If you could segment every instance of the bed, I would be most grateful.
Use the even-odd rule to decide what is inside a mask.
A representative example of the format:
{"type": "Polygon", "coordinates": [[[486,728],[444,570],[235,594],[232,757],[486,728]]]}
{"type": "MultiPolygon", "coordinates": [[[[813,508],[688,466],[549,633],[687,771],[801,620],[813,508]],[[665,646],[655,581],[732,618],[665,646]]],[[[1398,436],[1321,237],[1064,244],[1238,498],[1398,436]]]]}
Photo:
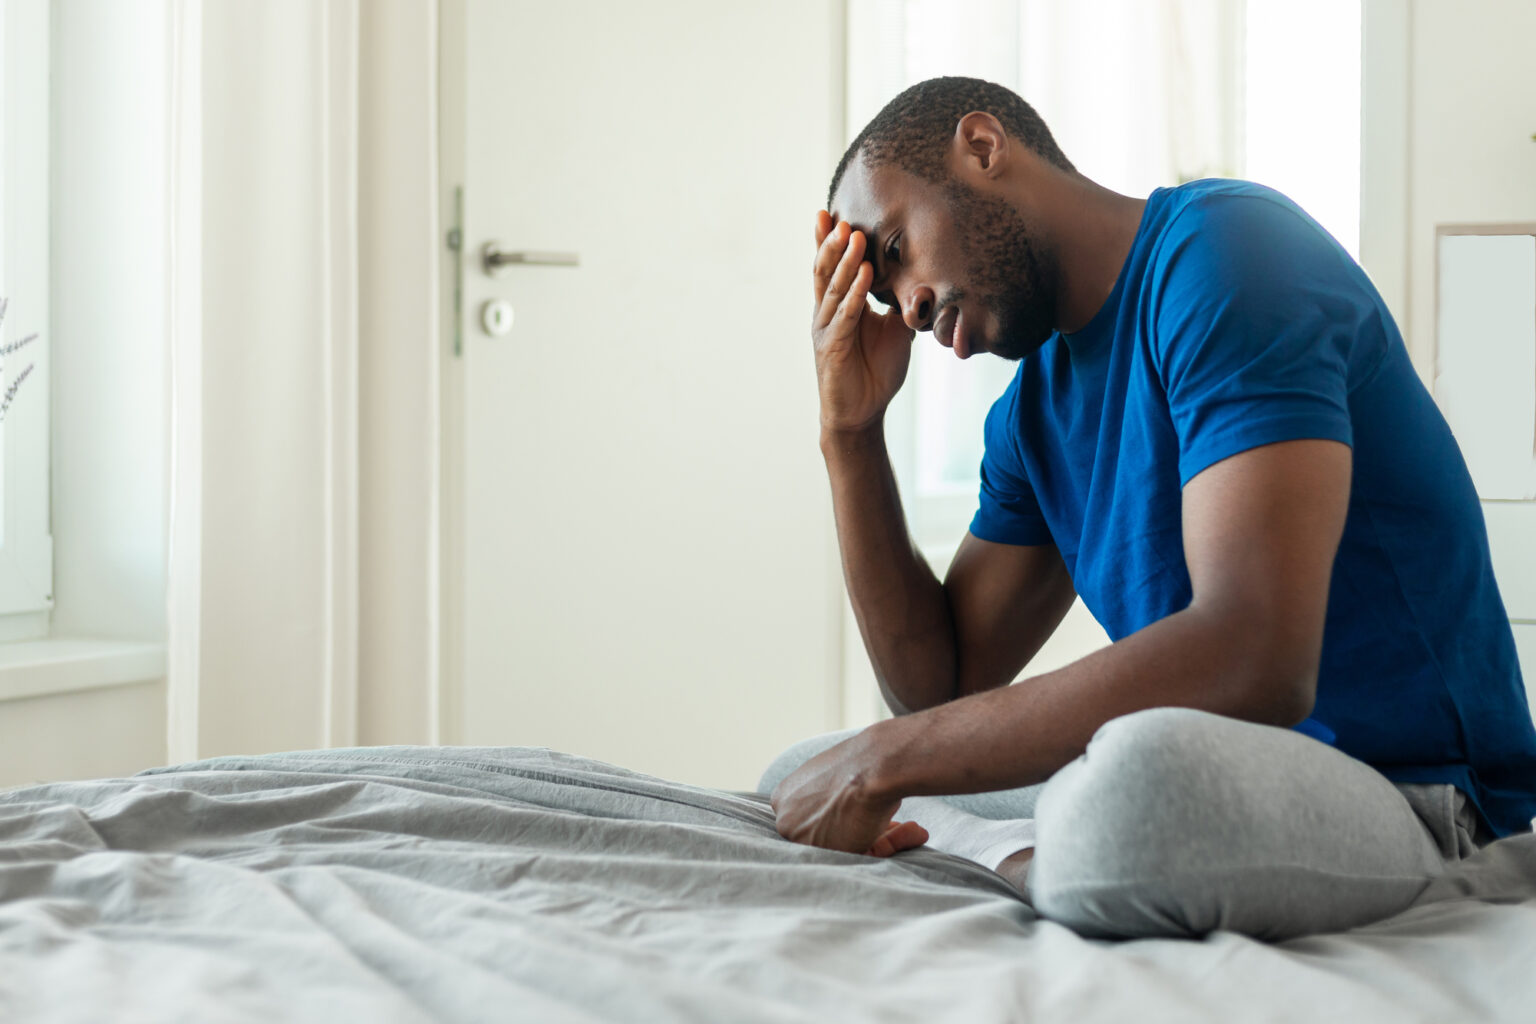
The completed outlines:
{"type": "Polygon", "coordinates": [[[8,1021],[684,1021],[717,1022],[844,1021],[1536,1021],[1536,837],[1526,833],[1496,843],[1431,884],[1408,912],[1370,927],[1271,946],[1222,932],[1201,941],[1094,942],[1040,919],[996,874],[928,848],[881,860],[792,845],[778,837],[763,797],[690,787],[546,749],[385,747],[214,759],[116,779],[41,785],[0,793],[0,1019],[8,1021]]]}

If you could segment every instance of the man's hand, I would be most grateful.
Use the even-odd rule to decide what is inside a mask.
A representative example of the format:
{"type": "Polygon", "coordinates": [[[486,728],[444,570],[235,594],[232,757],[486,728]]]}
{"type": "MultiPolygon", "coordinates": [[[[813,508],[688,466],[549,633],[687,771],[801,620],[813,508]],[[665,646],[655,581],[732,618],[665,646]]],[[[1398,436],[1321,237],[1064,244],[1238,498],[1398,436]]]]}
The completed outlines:
{"type": "Polygon", "coordinates": [[[866,302],[873,279],[873,265],[865,260],[866,236],[843,221],[834,226],[827,211],[818,212],[815,232],[817,251],[813,267],[813,314],[812,325],[823,430],[838,432],[861,430],[877,423],[903,382],[908,369],[914,333],[894,309],[880,315],[866,302]]]}
{"type": "Polygon", "coordinates": [[[796,842],[847,852],[886,856],[920,845],[928,839],[927,831],[914,822],[898,822],[893,819],[900,806],[900,798],[873,794],[868,783],[871,766],[867,739],[859,734],[811,759],[779,783],[771,797],[780,834],[796,842]]]}

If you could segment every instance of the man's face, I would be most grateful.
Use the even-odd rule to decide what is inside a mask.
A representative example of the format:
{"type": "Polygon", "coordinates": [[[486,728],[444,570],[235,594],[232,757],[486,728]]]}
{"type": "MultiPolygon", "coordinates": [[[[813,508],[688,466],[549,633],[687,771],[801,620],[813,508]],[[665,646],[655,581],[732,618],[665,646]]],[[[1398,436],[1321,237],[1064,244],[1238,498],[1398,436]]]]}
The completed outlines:
{"type": "Polygon", "coordinates": [[[1043,247],[1013,205],[1002,198],[981,193],[957,178],[936,186],[890,166],[867,170],[861,157],[848,168],[833,200],[833,221],[846,220],[867,236],[867,259],[874,264],[873,296],[896,309],[913,330],[930,330],[962,360],[977,351],[987,351],[1015,361],[1037,350],[1052,334],[1056,319],[1057,267],[1052,253],[1043,247]]]}

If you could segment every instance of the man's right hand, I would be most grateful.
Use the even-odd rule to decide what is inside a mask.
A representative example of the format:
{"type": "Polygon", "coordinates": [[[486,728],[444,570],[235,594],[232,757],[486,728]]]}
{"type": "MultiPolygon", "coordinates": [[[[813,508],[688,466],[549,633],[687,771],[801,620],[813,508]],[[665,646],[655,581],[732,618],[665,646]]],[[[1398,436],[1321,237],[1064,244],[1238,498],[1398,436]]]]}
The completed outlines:
{"type": "Polygon", "coordinates": [[[878,314],[866,301],[873,281],[873,264],[865,260],[866,237],[844,221],[833,226],[829,213],[819,210],[815,230],[817,249],[813,270],[814,305],[812,327],[821,409],[821,424],[824,432],[839,433],[863,430],[878,423],[906,377],[915,332],[903,322],[897,309],[878,314]]]}

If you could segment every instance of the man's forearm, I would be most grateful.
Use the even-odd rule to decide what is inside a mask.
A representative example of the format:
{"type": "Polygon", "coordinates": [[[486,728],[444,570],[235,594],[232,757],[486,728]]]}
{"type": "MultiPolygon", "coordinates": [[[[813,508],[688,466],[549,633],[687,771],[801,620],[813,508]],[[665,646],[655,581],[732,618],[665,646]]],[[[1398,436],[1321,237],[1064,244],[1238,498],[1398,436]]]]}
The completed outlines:
{"type": "Polygon", "coordinates": [[[859,627],[877,679],[887,702],[897,714],[933,707],[954,697],[956,666],[954,626],[943,586],[914,546],[906,526],[880,423],[856,433],[823,433],[822,448],[828,468],[845,580],[859,627]]]}
{"type": "Polygon", "coordinates": [[[1001,689],[966,697],[922,713],[879,723],[867,730],[870,790],[895,798],[990,791],[1040,783],[1081,754],[1097,729],[1112,718],[1153,707],[1181,706],[1269,724],[1292,726],[1308,714],[1314,676],[1287,678],[1276,674],[1264,643],[1246,640],[1237,621],[1192,606],[1063,668],[1001,689]]]}

